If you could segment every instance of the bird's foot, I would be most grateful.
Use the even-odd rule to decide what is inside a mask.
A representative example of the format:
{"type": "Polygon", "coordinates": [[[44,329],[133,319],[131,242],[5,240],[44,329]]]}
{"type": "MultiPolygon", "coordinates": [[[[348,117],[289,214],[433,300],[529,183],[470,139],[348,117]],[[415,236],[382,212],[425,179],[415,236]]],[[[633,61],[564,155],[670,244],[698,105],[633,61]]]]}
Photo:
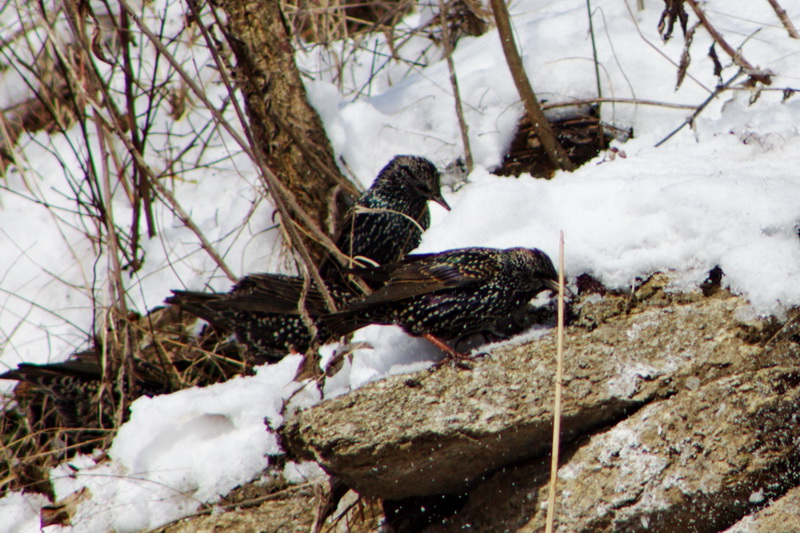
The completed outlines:
{"type": "Polygon", "coordinates": [[[436,363],[431,368],[432,371],[437,369],[447,363],[451,363],[456,367],[461,369],[470,370],[473,368],[472,362],[476,359],[489,355],[484,352],[476,354],[467,354],[456,351],[440,339],[430,334],[425,334],[422,336],[431,342],[445,353],[445,357],[436,363]]]}

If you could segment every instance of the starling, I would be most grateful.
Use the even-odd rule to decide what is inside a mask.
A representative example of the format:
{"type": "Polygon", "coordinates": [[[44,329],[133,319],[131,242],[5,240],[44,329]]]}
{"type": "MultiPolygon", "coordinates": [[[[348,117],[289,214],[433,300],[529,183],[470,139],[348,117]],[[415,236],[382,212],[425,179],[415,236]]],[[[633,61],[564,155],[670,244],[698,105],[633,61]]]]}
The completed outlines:
{"type": "MultiPolygon", "coordinates": [[[[115,410],[123,402],[129,402],[143,395],[152,396],[173,391],[169,378],[155,366],[142,360],[134,359],[132,378],[123,382],[121,387],[113,386],[103,391],[103,371],[99,356],[96,352],[81,352],[73,355],[71,359],[61,363],[39,365],[23,363],[16,369],[0,374],[0,379],[16,380],[20,382],[15,389],[15,395],[20,405],[24,406],[32,428],[44,430],[50,428],[67,428],[72,430],[68,440],[78,445],[83,442],[93,441],[106,435],[103,429],[114,429],[116,417],[115,410]]],[[[127,419],[127,409],[122,416],[127,419]]]]}
{"type": "MultiPolygon", "coordinates": [[[[405,155],[393,158],[380,172],[371,186],[357,201],[340,226],[335,241],[338,248],[346,255],[358,262],[364,262],[372,266],[386,264],[400,259],[420,244],[422,233],[430,226],[430,215],[427,204],[428,200],[435,201],[448,210],[449,206],[441,195],[440,186],[440,175],[434,164],[422,157],[405,155]]],[[[321,267],[322,279],[331,280],[331,270],[337,268],[330,258],[321,267]]]]}
{"type": "Polygon", "coordinates": [[[465,248],[433,254],[410,255],[400,261],[374,269],[372,274],[385,283],[380,289],[362,299],[349,304],[345,310],[322,317],[322,323],[335,335],[344,335],[370,324],[399,325],[409,334],[426,338],[448,353],[449,357],[464,357],[445,344],[442,340],[453,340],[457,342],[470,336],[491,330],[496,323],[523,307],[540,292],[546,289],[558,290],[557,273],[550,258],[539,249],[513,248],[507,250],[488,248],[465,248]]]}
{"type": "MultiPolygon", "coordinates": [[[[217,330],[234,332],[239,343],[246,346],[255,363],[277,362],[290,352],[305,351],[311,343],[313,336],[301,312],[301,305],[308,318],[318,330],[323,327],[315,321],[320,316],[329,312],[323,294],[311,285],[303,298],[304,279],[298,277],[266,273],[249,275],[241,279],[229,293],[210,293],[173,290],[173,296],[165,301],[176,304],[186,311],[207,321],[217,330]]],[[[341,305],[355,296],[348,287],[329,283],[328,288],[335,303],[341,305]]],[[[329,337],[326,331],[318,331],[317,336],[322,339],[329,337]]]]}
{"type": "MultiPolygon", "coordinates": [[[[176,291],[166,300],[207,321],[218,330],[235,332],[238,341],[248,349],[253,358],[270,362],[278,360],[290,351],[306,352],[314,337],[300,311],[302,299],[307,316],[319,331],[317,336],[323,340],[329,335],[315,319],[329,311],[319,290],[312,286],[304,292],[302,279],[278,274],[251,274],[239,281],[229,293],[212,293],[176,291]]],[[[398,260],[419,245],[423,231],[429,227],[430,217],[427,202],[431,199],[450,210],[440,191],[440,175],[434,164],[424,158],[415,156],[396,156],[382,169],[370,188],[357,201],[340,226],[335,239],[338,248],[358,265],[380,265],[398,260]]],[[[360,289],[349,282],[348,275],[359,272],[358,268],[341,267],[332,257],[326,257],[320,267],[320,273],[336,305],[341,305],[362,295],[360,289]]],[[[366,284],[374,289],[380,283],[367,280],[366,284]]]]}

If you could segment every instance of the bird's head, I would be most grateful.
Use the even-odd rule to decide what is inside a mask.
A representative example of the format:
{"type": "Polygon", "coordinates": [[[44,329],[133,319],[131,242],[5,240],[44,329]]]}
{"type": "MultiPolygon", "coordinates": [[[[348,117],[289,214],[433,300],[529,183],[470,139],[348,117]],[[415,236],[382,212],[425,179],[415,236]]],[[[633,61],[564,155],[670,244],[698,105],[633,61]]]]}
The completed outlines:
{"type": "Polygon", "coordinates": [[[400,187],[422,198],[436,202],[449,211],[450,207],[441,194],[440,172],[433,163],[424,157],[405,155],[400,155],[393,158],[381,172],[379,178],[383,177],[395,187],[400,187]]]}
{"type": "Polygon", "coordinates": [[[559,289],[558,273],[550,257],[544,252],[538,249],[532,248],[514,248],[509,251],[512,261],[517,265],[520,270],[521,276],[523,283],[533,288],[541,287],[541,290],[548,289],[558,293],[559,289]]]}

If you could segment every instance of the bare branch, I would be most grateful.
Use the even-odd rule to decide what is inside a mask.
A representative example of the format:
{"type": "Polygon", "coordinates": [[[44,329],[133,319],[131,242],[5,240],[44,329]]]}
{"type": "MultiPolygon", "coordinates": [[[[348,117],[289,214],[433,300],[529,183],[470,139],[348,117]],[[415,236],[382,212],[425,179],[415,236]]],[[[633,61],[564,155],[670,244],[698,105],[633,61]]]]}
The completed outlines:
{"type": "Polygon", "coordinates": [[[685,119],[683,123],[675,129],[663,139],[654,146],[658,148],[687,125],[692,124],[695,119],[718,95],[724,91],[744,72],[743,69],[739,69],[728,81],[718,87],[701,105],[697,107],[694,113],[685,119]]]}
{"type": "Polygon", "coordinates": [[[752,80],[760,82],[766,85],[771,85],[771,77],[769,73],[758,70],[741,55],[741,52],[733,48],[724,38],[711,24],[706,16],[704,11],[700,8],[696,0],[685,0],[692,8],[701,23],[709,33],[714,41],[718,43],[723,50],[730,56],[734,63],[746,72],[750,76],[752,80]]]}
{"type": "Polygon", "coordinates": [[[543,146],[552,164],[558,169],[573,170],[574,166],[553,132],[548,121],[544,115],[526,73],[514,40],[509,14],[504,0],[490,0],[493,10],[502,46],[517,89],[523,101],[533,127],[543,146]]]}
{"type": "Polygon", "coordinates": [[[465,163],[467,175],[471,172],[473,167],[473,160],[469,141],[468,126],[464,118],[463,110],[455,69],[454,63],[452,59],[452,46],[447,18],[446,4],[444,0],[439,0],[442,37],[442,41],[445,52],[445,56],[449,70],[450,80],[455,100],[456,112],[458,118],[463,146],[465,154],[465,163]]]}
{"type": "Polygon", "coordinates": [[[789,17],[787,13],[780,5],[777,0],[768,0],[775,12],[787,31],[790,37],[796,39],[800,39],[800,35],[789,17]]]}

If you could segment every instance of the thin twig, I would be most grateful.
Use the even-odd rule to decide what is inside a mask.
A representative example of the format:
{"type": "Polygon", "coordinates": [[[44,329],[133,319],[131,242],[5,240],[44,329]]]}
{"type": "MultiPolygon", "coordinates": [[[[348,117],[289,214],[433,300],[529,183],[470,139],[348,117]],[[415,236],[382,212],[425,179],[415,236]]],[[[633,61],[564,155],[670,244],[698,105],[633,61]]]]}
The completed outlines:
{"type": "Polygon", "coordinates": [[[524,68],[523,64],[514,40],[509,14],[504,0],[491,0],[491,3],[501,42],[508,65],[518,91],[523,101],[531,123],[537,136],[540,140],[552,164],[558,169],[571,170],[575,168],[564,149],[558,141],[540,106],[524,68]]]}
{"type": "MultiPolygon", "coordinates": [[[[678,68],[678,64],[663,51],[660,47],[655,45],[645,36],[640,27],[637,16],[632,10],[629,4],[628,0],[625,0],[625,6],[629,14],[630,19],[634,26],[641,40],[643,41],[652,49],[668,62],[677,68],[678,68]]],[[[693,81],[704,90],[709,93],[714,92],[691,74],[687,74],[687,77],[693,81]]],[[[643,6],[639,9],[642,10],[643,6]]]]}
{"type": "MultiPolygon", "coordinates": [[[[245,151],[261,170],[261,177],[272,194],[273,200],[283,222],[281,228],[292,248],[299,252],[305,266],[303,271],[310,274],[323,297],[330,311],[335,312],[337,307],[313,260],[307,247],[298,234],[296,223],[291,217],[287,203],[291,206],[294,213],[301,219],[306,218],[305,222],[309,231],[313,234],[319,233],[323,237],[327,237],[310,218],[304,210],[298,205],[291,192],[285,188],[267,165],[259,144],[255,142],[252,131],[236,98],[234,88],[227,71],[227,65],[221,58],[206,26],[200,21],[200,28],[217,65],[222,79],[230,95],[235,111],[244,130],[248,143],[248,147],[245,151]]],[[[187,3],[197,20],[201,21],[200,12],[196,2],[192,0],[187,3]]],[[[217,23],[222,24],[215,11],[212,7],[212,13],[217,23]]],[[[232,131],[227,122],[219,118],[225,128],[232,131]]],[[[337,247],[331,242],[334,250],[338,251],[337,247]]]]}
{"type": "Polygon", "coordinates": [[[555,394],[553,416],[553,431],[551,455],[551,471],[546,522],[546,533],[552,533],[554,524],[556,488],[559,458],[561,415],[561,406],[563,371],[563,351],[564,315],[564,234],[561,230],[559,242],[559,278],[557,344],[557,366],[555,380],[555,394]]]}
{"type": "Polygon", "coordinates": [[[696,109],[696,105],[655,101],[653,100],[646,100],[634,98],[592,98],[590,99],[579,99],[562,102],[555,102],[542,104],[542,109],[546,110],[566,107],[588,105],[603,103],[643,105],[655,106],[679,109],[696,109]]]}
{"type": "Polygon", "coordinates": [[[591,4],[591,0],[586,0],[588,20],[589,24],[590,38],[592,47],[593,59],[595,70],[596,86],[598,99],[602,99],[602,88],[601,83],[599,63],[596,42],[593,23],[591,4]]]}
{"type": "MultiPolygon", "coordinates": [[[[187,212],[184,211],[180,204],[171,192],[152,176],[152,172],[147,168],[147,175],[152,186],[165,201],[169,204],[183,224],[195,234],[200,242],[201,247],[208,253],[231,281],[236,282],[238,278],[219,255],[197,225],[193,221],[187,212]]],[[[137,153],[135,157],[140,157],[137,153]]]]}
{"type": "Polygon", "coordinates": [[[696,118],[718,95],[729,87],[744,71],[741,67],[727,82],[717,87],[715,91],[699,106],[697,108],[694,113],[685,119],[684,122],[675,129],[659,142],[654,145],[658,148],[687,125],[692,123],[696,118]]]}
{"type": "Polygon", "coordinates": [[[791,20],[788,16],[786,11],[781,7],[777,0],[767,0],[770,4],[787,31],[790,37],[796,39],[800,39],[800,35],[791,20]]]}
{"type": "Polygon", "coordinates": [[[122,270],[119,259],[119,239],[114,221],[113,200],[110,181],[111,181],[107,156],[111,151],[106,145],[106,136],[108,132],[104,129],[101,121],[95,117],[95,122],[101,154],[100,158],[102,170],[102,193],[104,197],[105,209],[103,222],[106,229],[108,252],[111,262],[111,269],[112,287],[116,289],[116,296],[111,299],[117,303],[117,308],[121,316],[127,314],[126,294],[125,287],[122,277],[122,270]]]}
{"type": "MultiPolygon", "coordinates": [[[[198,511],[174,520],[149,531],[149,533],[165,531],[170,526],[185,520],[218,512],[220,509],[224,512],[234,511],[238,509],[252,508],[268,501],[278,499],[285,498],[289,494],[303,490],[313,485],[312,481],[290,486],[284,489],[262,496],[238,502],[208,506],[198,511]]],[[[138,478],[131,478],[135,480],[141,480],[138,478]]]]}
{"type": "Polygon", "coordinates": [[[360,193],[355,184],[345,178],[339,173],[334,171],[326,165],[314,151],[310,150],[305,141],[297,136],[295,128],[290,127],[282,117],[277,113],[267,110],[271,118],[276,121],[281,128],[286,131],[289,136],[296,145],[304,157],[311,159],[316,167],[322,172],[329,175],[345,192],[353,197],[358,197],[360,193]]]}
{"type": "Polygon", "coordinates": [[[715,28],[711,24],[703,11],[698,4],[696,0],[685,0],[692,8],[701,23],[709,33],[714,41],[719,44],[722,49],[730,56],[734,63],[743,69],[749,74],[757,74],[755,67],[744,58],[739,51],[733,48],[715,28]]]}
{"type": "MultiPolygon", "coordinates": [[[[195,96],[199,99],[250,159],[258,163],[259,159],[252,149],[251,144],[247,142],[231,124],[223,118],[219,112],[211,103],[205,93],[194,80],[183,68],[180,62],[175,58],[132,10],[126,0],[120,0],[120,4],[128,11],[131,18],[137,26],[149,39],[161,55],[165,58],[181,77],[195,96]]],[[[304,224],[310,223],[310,220],[293,198],[281,183],[267,167],[258,167],[267,174],[266,179],[268,185],[274,190],[279,190],[284,194],[288,207],[298,215],[304,224]]],[[[315,224],[311,223],[308,228],[316,238],[337,257],[341,260],[346,261],[346,257],[338,251],[334,243],[315,224]]],[[[235,98],[232,103],[245,127],[245,135],[250,131],[246,127],[246,121],[235,98]]],[[[216,49],[209,47],[212,52],[216,49]]]]}
{"type": "MultiPolygon", "coordinates": [[[[123,143],[128,151],[135,160],[139,170],[151,183],[173,207],[183,223],[192,230],[201,242],[202,246],[231,280],[235,282],[237,278],[214,249],[188,215],[180,206],[174,196],[161,185],[153,172],[131,140],[125,133],[124,129],[120,123],[122,115],[115,107],[107,85],[103,83],[101,78],[95,69],[85,69],[94,75],[97,86],[103,96],[104,105],[108,106],[112,120],[104,115],[104,107],[94,99],[79,80],[77,74],[65,56],[61,57],[68,75],[71,79],[73,85],[94,109],[97,120],[101,121],[106,128],[113,130],[116,135],[123,143]]],[[[93,55],[89,44],[83,39],[77,39],[87,58],[91,59],[93,55]]],[[[74,34],[81,35],[75,17],[67,17],[74,34]]],[[[63,56],[63,52],[57,47],[53,47],[56,53],[63,56]]],[[[130,12],[131,17],[138,22],[137,18],[130,12]]],[[[94,61],[87,61],[94,67],[94,61]]],[[[48,27],[48,32],[54,37],[48,27]]],[[[127,5],[123,6],[128,9],[127,5]]]]}
{"type": "MultiPolygon", "coordinates": [[[[103,114],[103,107],[88,93],[83,85],[73,79],[74,86],[81,91],[87,102],[93,107],[96,116],[108,129],[113,130],[117,137],[125,144],[126,148],[136,161],[139,169],[151,183],[152,187],[156,189],[171,206],[184,224],[193,231],[200,241],[203,248],[234,283],[238,279],[216,252],[199,229],[173,196],[159,181],[143,158],[141,153],[137,151],[130,138],[125,135],[118,119],[110,120],[103,114]]],[[[109,106],[112,98],[107,92],[107,88],[102,84],[98,84],[105,101],[109,106]]],[[[74,78],[76,74],[69,66],[66,71],[74,78]]],[[[88,46],[85,42],[79,41],[83,47],[88,46]]],[[[113,118],[121,115],[112,113],[113,118]]],[[[83,50],[90,56],[91,52],[87,50],[83,50]]],[[[217,111],[212,105],[211,110],[217,111]]],[[[56,49],[57,53],[62,53],[56,49]]],[[[132,18],[137,19],[131,14],[132,18]]]]}
{"type": "MultiPolygon", "coordinates": [[[[299,205],[289,190],[284,186],[267,165],[261,151],[253,140],[252,135],[240,106],[234,97],[232,103],[245,133],[246,140],[227,122],[210,102],[204,92],[185,71],[182,66],[133,11],[126,0],[120,0],[120,4],[129,11],[129,16],[182,78],[195,96],[203,103],[250,159],[255,162],[261,172],[260,176],[271,192],[277,209],[282,219],[284,231],[288,234],[290,243],[297,244],[295,248],[300,254],[331,310],[335,310],[335,304],[311,259],[310,254],[296,233],[293,220],[289,213],[294,213],[308,232],[342,264],[347,264],[347,258],[299,205]]],[[[227,89],[233,94],[233,88],[226,74],[226,65],[218,57],[211,37],[207,36],[210,51],[214,54],[227,89]]],[[[199,14],[193,2],[188,2],[193,12],[199,14]]]]}
{"type": "MultiPolygon", "coordinates": [[[[146,145],[137,123],[136,98],[134,92],[134,87],[136,80],[134,76],[130,49],[134,44],[131,37],[131,29],[127,10],[122,9],[120,14],[119,23],[116,28],[123,59],[122,66],[124,77],[124,92],[126,104],[126,114],[132,145],[144,156],[146,145]]],[[[156,237],[155,226],[153,218],[149,184],[136,164],[134,164],[132,170],[132,178],[134,185],[134,197],[131,228],[132,238],[131,248],[134,254],[136,249],[140,247],[140,219],[143,209],[148,231],[149,238],[156,237]]],[[[138,261],[133,268],[138,269],[138,261]]]]}
{"type": "Polygon", "coordinates": [[[462,104],[454,64],[452,57],[452,44],[450,41],[450,35],[449,28],[446,16],[446,5],[444,0],[439,0],[440,15],[441,21],[442,40],[444,49],[454,96],[456,111],[459,123],[463,147],[464,147],[466,172],[467,174],[471,173],[473,166],[473,159],[469,142],[468,127],[464,117],[462,104]]]}
{"type": "MultiPolygon", "coordinates": [[[[591,0],[586,0],[588,21],[589,23],[590,38],[592,47],[596,83],[597,97],[602,99],[602,87],[600,75],[600,67],[598,57],[595,35],[593,23],[591,3],[591,0]]],[[[604,130],[602,120],[600,120],[602,117],[601,106],[599,103],[597,106],[598,127],[597,134],[597,138],[601,146],[604,144],[604,130]]]]}

